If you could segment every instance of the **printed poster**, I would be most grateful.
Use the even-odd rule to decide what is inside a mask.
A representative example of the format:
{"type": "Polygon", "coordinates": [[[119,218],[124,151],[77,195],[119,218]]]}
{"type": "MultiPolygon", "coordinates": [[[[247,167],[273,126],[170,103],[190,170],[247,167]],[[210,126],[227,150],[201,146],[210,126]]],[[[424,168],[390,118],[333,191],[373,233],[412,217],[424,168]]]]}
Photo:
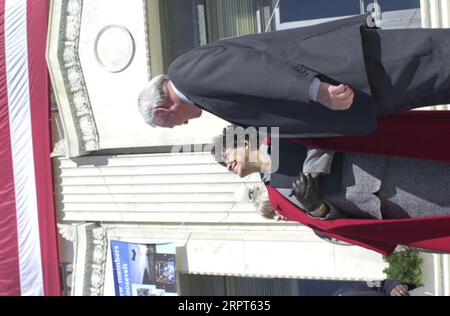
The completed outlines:
{"type": "Polygon", "coordinates": [[[111,244],[115,290],[116,296],[172,296],[177,295],[175,251],[176,247],[175,243],[157,244],[142,244],[111,240],[111,244]]]}

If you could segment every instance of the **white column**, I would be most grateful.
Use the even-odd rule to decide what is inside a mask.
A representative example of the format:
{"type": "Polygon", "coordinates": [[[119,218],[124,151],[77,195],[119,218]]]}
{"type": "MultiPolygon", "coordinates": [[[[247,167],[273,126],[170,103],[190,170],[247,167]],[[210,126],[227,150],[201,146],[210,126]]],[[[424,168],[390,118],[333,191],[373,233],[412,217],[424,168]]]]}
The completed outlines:
{"type": "Polygon", "coordinates": [[[443,294],[443,288],[441,279],[442,277],[442,264],[441,255],[435,254],[433,255],[434,263],[434,281],[435,295],[438,296],[442,296],[443,294]]]}
{"type": "Polygon", "coordinates": [[[430,8],[430,19],[431,25],[429,25],[433,28],[437,28],[441,27],[442,23],[441,20],[441,4],[440,6],[441,1],[439,0],[429,0],[430,8]]]}
{"type": "Polygon", "coordinates": [[[449,0],[441,0],[441,4],[440,2],[441,8],[441,27],[445,28],[449,28],[450,26],[450,4],[449,0]]]}
{"type": "Polygon", "coordinates": [[[443,282],[443,289],[444,287],[443,295],[448,296],[450,296],[450,256],[448,255],[443,255],[443,272],[442,276],[443,282]]]}
{"type": "Polygon", "coordinates": [[[430,15],[429,0],[420,0],[421,19],[421,22],[422,28],[429,28],[430,26],[430,15]]]}

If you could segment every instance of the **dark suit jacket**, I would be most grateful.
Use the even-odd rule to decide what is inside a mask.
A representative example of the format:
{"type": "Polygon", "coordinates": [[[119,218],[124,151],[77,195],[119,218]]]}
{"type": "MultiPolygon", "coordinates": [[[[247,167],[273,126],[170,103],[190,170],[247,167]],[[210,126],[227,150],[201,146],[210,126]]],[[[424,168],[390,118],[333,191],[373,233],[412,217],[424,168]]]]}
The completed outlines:
{"type": "Polygon", "coordinates": [[[407,29],[393,30],[371,29],[366,26],[367,14],[350,18],[302,28],[253,35],[225,40],[195,49],[176,60],[169,69],[169,77],[178,89],[204,109],[226,120],[245,127],[254,126],[280,127],[282,137],[363,135],[373,133],[377,129],[376,116],[396,113],[418,107],[450,103],[450,29],[407,29]],[[347,84],[355,90],[355,99],[351,109],[344,111],[333,111],[320,104],[309,101],[309,88],[314,75],[326,82],[347,84]]]}
{"type": "Polygon", "coordinates": [[[192,50],[174,61],[169,69],[169,78],[180,91],[205,110],[240,126],[256,126],[279,127],[283,137],[306,136],[332,136],[369,134],[376,130],[376,112],[371,100],[362,47],[361,30],[365,28],[367,14],[347,19],[296,29],[259,34],[224,40],[192,50]],[[316,75],[322,80],[334,83],[342,82],[348,84],[355,90],[356,96],[353,106],[348,111],[333,111],[320,104],[309,101],[309,88],[312,80],[316,75]]]}
{"type": "Polygon", "coordinates": [[[205,110],[235,124],[246,127],[251,126],[279,126],[283,137],[300,136],[355,135],[368,134],[376,130],[375,109],[371,101],[370,90],[365,68],[361,38],[361,31],[368,16],[364,15],[303,28],[252,35],[226,40],[197,48],[175,60],[169,68],[169,78],[180,91],[205,110]],[[323,80],[335,83],[340,82],[349,83],[356,91],[355,104],[348,111],[333,111],[320,104],[309,101],[309,89],[312,79],[316,76],[323,80]]]}

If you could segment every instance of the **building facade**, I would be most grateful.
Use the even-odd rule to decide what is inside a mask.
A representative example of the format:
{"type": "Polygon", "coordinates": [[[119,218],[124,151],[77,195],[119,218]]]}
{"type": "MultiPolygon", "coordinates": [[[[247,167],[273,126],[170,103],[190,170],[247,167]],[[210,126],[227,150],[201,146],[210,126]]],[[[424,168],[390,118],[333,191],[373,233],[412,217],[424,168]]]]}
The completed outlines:
{"type": "MultiPolygon", "coordinates": [[[[338,245],[321,240],[310,229],[295,223],[266,220],[256,213],[247,196],[248,189],[260,182],[259,175],[239,179],[214,162],[207,149],[208,145],[227,123],[207,113],[188,125],[171,129],[153,129],[143,122],[137,109],[137,95],[147,80],[166,71],[172,60],[192,48],[220,39],[247,34],[301,26],[365,12],[369,1],[341,1],[324,11],[305,1],[233,0],[52,0],[47,55],[54,93],[53,118],[55,142],[54,160],[56,201],[60,225],[62,262],[72,264],[72,272],[69,276],[72,295],[114,295],[110,241],[117,240],[141,243],[175,242],[181,294],[202,293],[193,283],[202,285],[207,293],[235,294],[250,289],[267,289],[262,294],[300,294],[302,280],[362,281],[383,279],[385,264],[380,255],[359,247],[338,245]],[[220,289],[218,278],[225,278],[230,285],[227,291],[220,289]],[[289,291],[274,290],[277,283],[289,291]],[[265,283],[262,287],[248,285],[265,283]]],[[[413,27],[421,23],[425,26],[437,19],[434,7],[422,1],[399,1],[397,7],[379,0],[379,6],[388,8],[381,20],[386,27],[413,27]]],[[[428,277],[427,290],[435,294],[448,294],[449,265],[447,256],[429,255],[425,265],[428,277]]],[[[439,21],[445,26],[443,14],[439,21]]]]}

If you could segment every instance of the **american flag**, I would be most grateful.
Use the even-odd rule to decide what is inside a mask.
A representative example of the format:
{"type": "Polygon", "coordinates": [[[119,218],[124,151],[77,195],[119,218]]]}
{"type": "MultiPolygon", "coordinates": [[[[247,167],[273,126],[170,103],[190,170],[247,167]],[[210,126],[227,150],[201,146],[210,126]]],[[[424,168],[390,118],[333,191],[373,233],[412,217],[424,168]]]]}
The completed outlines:
{"type": "Polygon", "coordinates": [[[58,267],[57,238],[53,188],[52,166],[50,157],[51,145],[49,113],[49,84],[45,58],[45,54],[48,20],[48,0],[0,0],[0,295],[60,295],[60,279],[58,267]]]}

